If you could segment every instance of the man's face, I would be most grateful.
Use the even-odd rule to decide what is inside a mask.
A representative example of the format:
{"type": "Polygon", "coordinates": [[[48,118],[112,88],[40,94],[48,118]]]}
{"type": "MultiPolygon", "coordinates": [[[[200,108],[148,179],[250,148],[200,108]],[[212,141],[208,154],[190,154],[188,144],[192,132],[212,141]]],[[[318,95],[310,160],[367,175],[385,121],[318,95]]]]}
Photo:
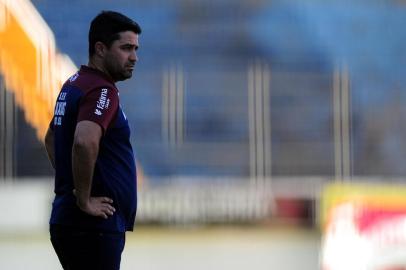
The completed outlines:
{"type": "Polygon", "coordinates": [[[138,40],[138,35],[131,31],[120,32],[120,39],[114,41],[111,46],[107,51],[104,58],[104,66],[107,71],[114,81],[121,81],[126,79],[131,78],[135,65],[138,60],[137,56],[136,51],[139,45],[138,40]]]}

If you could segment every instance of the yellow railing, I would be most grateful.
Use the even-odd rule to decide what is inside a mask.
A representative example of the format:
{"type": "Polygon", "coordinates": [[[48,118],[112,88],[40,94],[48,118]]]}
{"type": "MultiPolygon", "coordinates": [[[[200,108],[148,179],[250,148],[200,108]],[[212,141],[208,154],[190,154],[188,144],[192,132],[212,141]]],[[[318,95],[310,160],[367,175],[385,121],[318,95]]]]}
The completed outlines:
{"type": "Polygon", "coordinates": [[[76,71],[76,67],[68,56],[58,53],[55,47],[55,40],[53,34],[45,22],[30,1],[26,0],[0,0],[0,71],[5,81],[6,89],[14,94],[17,105],[23,110],[26,121],[36,129],[37,135],[41,141],[52,117],[53,111],[54,101],[59,90],[64,81],[76,71]]]}

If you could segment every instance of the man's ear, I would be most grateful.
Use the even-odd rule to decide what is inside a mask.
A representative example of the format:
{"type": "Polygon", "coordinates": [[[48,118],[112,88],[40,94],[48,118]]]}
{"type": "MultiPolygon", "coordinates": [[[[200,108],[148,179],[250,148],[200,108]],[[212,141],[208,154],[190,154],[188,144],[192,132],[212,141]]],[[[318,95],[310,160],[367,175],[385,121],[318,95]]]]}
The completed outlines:
{"type": "Polygon", "coordinates": [[[105,53],[107,49],[107,48],[104,43],[103,43],[99,41],[98,40],[95,44],[95,51],[96,55],[101,56],[99,57],[104,57],[105,53]]]}

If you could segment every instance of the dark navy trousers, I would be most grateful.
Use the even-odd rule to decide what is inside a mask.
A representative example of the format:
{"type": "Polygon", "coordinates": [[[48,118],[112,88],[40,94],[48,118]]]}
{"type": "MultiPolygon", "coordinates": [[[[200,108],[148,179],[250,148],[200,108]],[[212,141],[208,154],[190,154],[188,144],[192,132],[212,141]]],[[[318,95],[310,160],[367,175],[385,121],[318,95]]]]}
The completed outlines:
{"type": "Polygon", "coordinates": [[[67,227],[59,225],[51,225],[50,230],[51,242],[62,266],[64,270],[120,270],[121,255],[125,244],[125,233],[111,232],[100,232],[67,227]]]}

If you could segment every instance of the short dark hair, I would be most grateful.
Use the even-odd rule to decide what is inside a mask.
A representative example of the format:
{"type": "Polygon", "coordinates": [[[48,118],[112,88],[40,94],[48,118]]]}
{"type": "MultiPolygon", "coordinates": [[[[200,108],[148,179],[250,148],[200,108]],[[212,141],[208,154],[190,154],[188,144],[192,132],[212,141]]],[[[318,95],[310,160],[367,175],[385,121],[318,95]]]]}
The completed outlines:
{"type": "Polygon", "coordinates": [[[124,15],[120,13],[113,11],[101,11],[92,21],[90,26],[88,38],[89,44],[89,56],[92,56],[95,52],[95,43],[99,41],[105,44],[109,48],[114,41],[120,39],[119,33],[125,31],[132,31],[137,34],[141,34],[142,31],[140,26],[136,22],[124,15]]]}

